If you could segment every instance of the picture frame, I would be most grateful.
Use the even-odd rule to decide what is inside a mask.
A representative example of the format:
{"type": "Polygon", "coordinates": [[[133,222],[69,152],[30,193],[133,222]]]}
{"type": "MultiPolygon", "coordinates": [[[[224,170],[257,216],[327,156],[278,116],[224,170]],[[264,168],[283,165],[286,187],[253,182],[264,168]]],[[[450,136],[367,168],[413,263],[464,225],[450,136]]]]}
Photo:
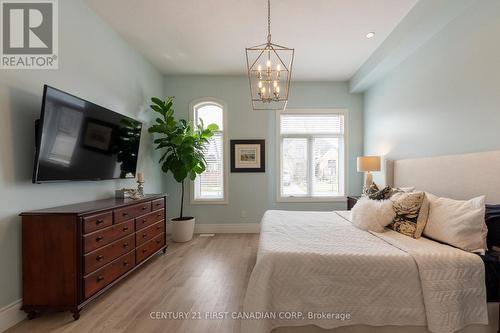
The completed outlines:
{"type": "Polygon", "coordinates": [[[231,173],[265,173],[265,140],[230,140],[231,154],[231,173]]]}

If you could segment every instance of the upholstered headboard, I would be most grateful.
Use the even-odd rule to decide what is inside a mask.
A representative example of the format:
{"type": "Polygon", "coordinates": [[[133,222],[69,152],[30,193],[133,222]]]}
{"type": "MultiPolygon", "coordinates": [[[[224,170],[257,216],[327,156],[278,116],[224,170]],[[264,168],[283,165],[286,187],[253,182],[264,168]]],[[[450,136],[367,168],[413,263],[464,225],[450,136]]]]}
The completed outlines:
{"type": "Polygon", "coordinates": [[[414,187],[418,190],[423,190],[438,195],[458,199],[469,199],[481,195],[486,195],[486,202],[500,204],[500,151],[478,153],[410,159],[394,160],[386,160],[385,167],[386,184],[396,187],[414,187]]]}

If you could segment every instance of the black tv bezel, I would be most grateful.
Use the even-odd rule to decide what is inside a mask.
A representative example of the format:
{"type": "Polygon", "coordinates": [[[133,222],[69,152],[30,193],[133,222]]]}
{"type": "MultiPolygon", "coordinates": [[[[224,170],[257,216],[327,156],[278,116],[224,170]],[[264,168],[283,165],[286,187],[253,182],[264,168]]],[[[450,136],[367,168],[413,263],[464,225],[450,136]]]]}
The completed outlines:
{"type": "Polygon", "coordinates": [[[111,112],[138,122],[141,124],[141,134],[142,132],[143,122],[128,116],[124,115],[112,110],[64,91],[46,84],[45,83],[43,90],[42,105],[41,107],[40,118],[35,121],[35,156],[32,180],[32,184],[55,183],[59,183],[85,181],[94,181],[115,180],[134,179],[136,175],[139,155],[139,149],[137,153],[136,172],[131,176],[123,178],[118,177],[114,178],[100,178],[78,179],[43,180],[38,180],[39,160],[40,148],[42,140],[45,111],[46,96],[48,88],[49,88],[95,106],[106,110],[107,112],[111,112]]]}

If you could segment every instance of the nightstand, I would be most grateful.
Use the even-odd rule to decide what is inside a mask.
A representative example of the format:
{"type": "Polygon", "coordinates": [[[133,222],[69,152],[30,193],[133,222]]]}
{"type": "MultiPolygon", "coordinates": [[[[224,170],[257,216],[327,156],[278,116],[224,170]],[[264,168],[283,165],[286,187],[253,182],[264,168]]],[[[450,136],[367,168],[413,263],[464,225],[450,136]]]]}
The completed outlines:
{"type": "Polygon", "coordinates": [[[357,202],[361,197],[362,196],[348,196],[347,199],[347,210],[351,210],[357,202]]]}
{"type": "MultiPolygon", "coordinates": [[[[500,253],[495,251],[488,251],[485,256],[481,256],[484,262],[485,266],[485,275],[487,295],[487,302],[498,302],[500,297],[499,298],[500,290],[499,286],[500,278],[500,253]]],[[[498,332],[500,333],[500,326],[498,332]]],[[[500,311],[499,313],[499,319],[500,317],[500,311]]]]}

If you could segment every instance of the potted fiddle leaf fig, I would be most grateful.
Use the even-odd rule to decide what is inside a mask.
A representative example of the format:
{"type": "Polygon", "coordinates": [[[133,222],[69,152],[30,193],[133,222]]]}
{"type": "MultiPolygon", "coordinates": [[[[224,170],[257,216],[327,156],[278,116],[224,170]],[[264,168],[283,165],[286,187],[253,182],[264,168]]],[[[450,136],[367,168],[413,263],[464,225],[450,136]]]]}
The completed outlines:
{"type": "Polygon", "coordinates": [[[163,153],[159,161],[161,165],[162,171],[166,173],[171,172],[175,180],[181,184],[181,193],[180,216],[172,219],[172,237],[175,242],[186,242],[192,239],[194,230],[195,218],[188,216],[184,216],[184,203],[185,183],[187,179],[194,181],[196,177],[204,172],[206,168],[206,161],[204,155],[204,148],[214,134],[218,129],[217,124],[209,124],[206,128],[200,118],[200,124],[194,124],[183,119],[175,120],[173,105],[174,97],[168,97],[164,100],[154,97],[151,100],[152,104],[151,109],[159,115],[154,124],[149,128],[149,132],[158,135],[154,142],[156,145],[155,149],[162,151],[163,153]]]}

